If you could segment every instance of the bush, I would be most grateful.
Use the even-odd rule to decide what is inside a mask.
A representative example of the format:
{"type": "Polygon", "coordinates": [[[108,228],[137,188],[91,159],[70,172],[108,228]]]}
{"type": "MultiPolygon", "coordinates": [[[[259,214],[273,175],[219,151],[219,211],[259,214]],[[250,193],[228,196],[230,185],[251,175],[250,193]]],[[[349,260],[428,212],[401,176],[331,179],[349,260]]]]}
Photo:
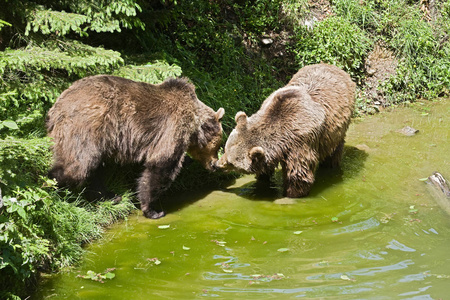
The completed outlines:
{"type": "Polygon", "coordinates": [[[364,61],[369,49],[372,47],[372,41],[360,28],[341,17],[333,16],[319,22],[310,30],[306,27],[301,27],[297,30],[296,35],[297,40],[292,51],[296,54],[296,60],[301,67],[308,65],[322,62],[332,64],[341,68],[351,75],[355,79],[360,79],[364,73],[364,61]]]}
{"type": "Polygon", "coordinates": [[[418,18],[416,19],[406,19],[399,22],[399,26],[394,32],[390,45],[395,49],[397,56],[401,59],[398,67],[396,76],[391,79],[384,87],[391,95],[390,99],[392,103],[396,103],[407,100],[412,101],[418,98],[424,98],[429,99],[448,94],[450,85],[450,45],[447,43],[441,44],[442,37],[436,34],[433,25],[418,18]]]}
{"type": "Polygon", "coordinates": [[[20,294],[26,293],[26,287],[32,288],[29,283],[35,281],[38,271],[53,271],[70,265],[78,261],[82,252],[82,244],[90,241],[101,236],[104,227],[120,219],[125,218],[134,207],[126,194],[121,203],[113,206],[110,201],[92,205],[66,191],[58,191],[55,187],[55,182],[41,177],[37,184],[23,189],[17,188],[11,192],[9,196],[3,197],[0,212],[0,275],[2,279],[0,283],[0,299],[7,296],[1,292],[20,294]]]}
{"type": "Polygon", "coordinates": [[[375,9],[375,1],[371,0],[362,2],[351,0],[338,0],[333,2],[333,6],[337,16],[341,17],[345,19],[351,23],[356,25],[360,28],[366,30],[374,31],[378,27],[379,23],[379,16],[375,9]]]}
{"type": "Polygon", "coordinates": [[[51,271],[70,265],[79,260],[82,252],[82,244],[101,236],[104,227],[120,219],[126,218],[130,211],[135,208],[130,199],[130,193],[125,193],[123,200],[119,205],[113,205],[109,202],[99,203],[89,203],[82,199],[80,194],[75,195],[65,190],[57,190],[54,181],[50,180],[43,176],[49,168],[51,161],[50,140],[46,138],[22,139],[10,137],[0,141],[0,278],[0,299],[14,298],[14,294],[20,295],[26,291],[26,287],[32,288],[35,280],[40,271],[51,271]]]}
{"type": "Polygon", "coordinates": [[[51,162],[50,141],[48,138],[40,139],[18,139],[10,137],[4,140],[0,140],[0,186],[5,196],[17,188],[23,188],[36,185],[41,180],[39,176],[46,174],[51,162]]]}

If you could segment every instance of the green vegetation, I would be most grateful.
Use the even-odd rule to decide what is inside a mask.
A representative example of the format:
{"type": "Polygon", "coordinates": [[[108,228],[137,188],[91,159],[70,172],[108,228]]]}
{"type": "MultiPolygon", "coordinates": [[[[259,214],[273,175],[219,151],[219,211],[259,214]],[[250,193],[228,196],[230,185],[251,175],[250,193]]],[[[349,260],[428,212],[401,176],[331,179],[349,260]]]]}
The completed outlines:
{"type": "Polygon", "coordinates": [[[296,59],[304,65],[326,62],[340,67],[360,83],[364,75],[364,63],[365,57],[371,47],[371,41],[367,34],[355,23],[352,24],[349,20],[342,17],[332,16],[318,23],[311,31],[306,27],[299,27],[298,29],[296,42],[293,47],[293,51],[296,55],[296,59]]]}
{"type": "MultiPolygon", "coordinates": [[[[22,294],[26,283],[34,280],[38,271],[57,270],[76,261],[82,250],[81,245],[101,235],[101,228],[125,216],[134,207],[128,185],[115,182],[119,189],[126,193],[121,204],[86,202],[81,195],[58,189],[45,175],[51,161],[50,142],[45,136],[44,117],[60,93],[74,81],[93,74],[107,73],[156,84],[172,76],[187,76],[195,84],[199,98],[214,109],[225,107],[224,129],[227,134],[234,126],[234,114],[241,109],[252,115],[269,94],[284,84],[302,66],[323,61],[337,65],[347,71],[358,84],[358,113],[372,113],[374,108],[450,95],[450,0],[428,2],[399,0],[333,1],[282,0],[224,1],[195,0],[191,1],[159,0],[146,1],[136,0],[76,0],[72,1],[52,0],[3,0],[0,16],[0,186],[3,196],[0,209],[0,298],[7,298],[22,294]],[[387,75],[385,69],[368,67],[369,59],[395,66],[387,75]],[[391,55],[377,57],[375,50],[378,46],[391,55]],[[378,95],[373,96],[370,92],[375,83],[378,95]],[[385,75],[380,81],[377,75],[381,73],[385,75]]],[[[193,164],[174,185],[173,190],[189,189],[213,178],[193,164]]]]}

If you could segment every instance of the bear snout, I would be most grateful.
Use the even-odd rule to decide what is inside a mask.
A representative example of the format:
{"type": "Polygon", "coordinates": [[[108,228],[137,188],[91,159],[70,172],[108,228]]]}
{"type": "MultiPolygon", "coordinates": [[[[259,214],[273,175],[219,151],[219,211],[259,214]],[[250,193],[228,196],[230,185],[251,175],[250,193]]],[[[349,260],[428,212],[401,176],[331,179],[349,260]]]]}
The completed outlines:
{"type": "Polygon", "coordinates": [[[232,169],[233,167],[233,165],[229,162],[227,160],[224,154],[216,163],[216,166],[217,170],[226,171],[228,171],[232,169]]]}
{"type": "Polygon", "coordinates": [[[205,167],[209,170],[214,172],[220,169],[218,165],[218,160],[216,159],[213,160],[205,167]]]}

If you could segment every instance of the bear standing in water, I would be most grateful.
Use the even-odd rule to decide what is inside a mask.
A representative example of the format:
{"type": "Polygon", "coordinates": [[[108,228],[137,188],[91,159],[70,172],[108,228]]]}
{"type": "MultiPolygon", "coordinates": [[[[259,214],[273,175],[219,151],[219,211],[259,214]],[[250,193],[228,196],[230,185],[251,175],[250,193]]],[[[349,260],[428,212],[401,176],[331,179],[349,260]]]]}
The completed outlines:
{"type": "Polygon", "coordinates": [[[102,176],[94,173],[106,159],[120,164],[135,163],[143,164],[144,170],[138,182],[138,195],[143,213],[146,217],[155,219],[164,216],[164,212],[156,209],[155,202],[161,192],[167,188],[179,173],[186,151],[208,169],[212,170],[215,166],[222,137],[222,127],[220,121],[225,113],[222,107],[216,113],[197,98],[194,86],[185,79],[169,79],[158,85],[137,82],[114,76],[98,75],[79,80],[62,93],[48,113],[46,123],[48,134],[53,140],[53,166],[49,173],[60,185],[72,187],[84,184],[88,178],[102,176]]]}
{"type": "Polygon", "coordinates": [[[247,119],[245,112],[237,112],[235,119],[237,124],[226,142],[224,155],[220,158],[218,164],[219,168],[235,170],[239,172],[256,174],[258,179],[270,177],[280,162],[282,167],[285,196],[293,198],[307,196],[315,180],[314,176],[315,170],[319,163],[334,167],[339,166],[343,151],[345,135],[350,123],[354,107],[355,84],[347,73],[334,66],[326,64],[318,64],[304,67],[298,71],[287,85],[271,94],[263,103],[259,111],[247,119]]]}

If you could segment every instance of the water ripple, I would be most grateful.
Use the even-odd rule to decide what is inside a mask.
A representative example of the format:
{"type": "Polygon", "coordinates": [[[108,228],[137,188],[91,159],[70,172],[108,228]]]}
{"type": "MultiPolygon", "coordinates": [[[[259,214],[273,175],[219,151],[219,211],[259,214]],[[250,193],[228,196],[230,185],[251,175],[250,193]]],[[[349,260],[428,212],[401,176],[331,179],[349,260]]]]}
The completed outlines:
{"type": "Polygon", "coordinates": [[[342,275],[349,275],[350,277],[359,276],[373,276],[378,273],[382,273],[391,271],[395,270],[406,269],[409,265],[413,265],[415,263],[411,260],[406,260],[392,265],[376,267],[360,269],[343,273],[325,274],[320,274],[312,276],[307,277],[308,280],[340,280],[342,275]]]}
{"type": "Polygon", "coordinates": [[[387,248],[395,250],[399,250],[405,252],[415,252],[416,250],[405,245],[401,243],[394,239],[388,243],[387,248]]]}
{"type": "Polygon", "coordinates": [[[331,234],[336,235],[355,232],[360,231],[371,229],[379,226],[381,224],[380,223],[376,218],[372,217],[372,218],[353,224],[336,229],[330,231],[331,234]]]}

